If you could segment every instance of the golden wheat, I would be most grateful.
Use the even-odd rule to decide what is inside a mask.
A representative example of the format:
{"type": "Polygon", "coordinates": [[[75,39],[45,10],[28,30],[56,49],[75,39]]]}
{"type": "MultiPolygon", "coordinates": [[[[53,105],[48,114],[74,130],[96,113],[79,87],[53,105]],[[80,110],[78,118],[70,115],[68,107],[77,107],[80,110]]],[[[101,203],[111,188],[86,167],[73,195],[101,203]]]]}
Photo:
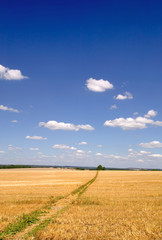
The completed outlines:
{"type": "Polygon", "coordinates": [[[61,240],[91,239],[92,240],[114,240],[118,239],[127,240],[158,240],[162,239],[161,229],[162,217],[161,205],[162,195],[162,172],[146,171],[148,172],[140,171],[104,171],[99,173],[97,180],[90,186],[85,194],[73,204],[70,208],[57,218],[55,222],[48,225],[47,229],[43,229],[37,233],[36,239],[61,240]]]}
{"type": "Polygon", "coordinates": [[[90,179],[94,174],[94,173],[87,171],[82,171],[50,169],[43,169],[20,169],[4,170],[0,170],[0,231],[2,231],[9,223],[13,223],[17,218],[19,216],[25,213],[26,214],[41,208],[46,205],[53,201],[54,198],[68,194],[76,188],[90,179]]]}

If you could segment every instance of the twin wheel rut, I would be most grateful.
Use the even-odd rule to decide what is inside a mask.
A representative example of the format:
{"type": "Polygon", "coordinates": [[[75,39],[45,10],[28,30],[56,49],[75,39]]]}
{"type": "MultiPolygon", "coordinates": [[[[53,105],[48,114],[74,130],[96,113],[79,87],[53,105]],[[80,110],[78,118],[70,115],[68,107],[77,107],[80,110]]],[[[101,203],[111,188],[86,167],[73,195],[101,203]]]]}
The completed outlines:
{"type": "MultiPolygon", "coordinates": [[[[46,227],[50,222],[54,222],[56,218],[73,204],[87,189],[96,179],[98,175],[98,171],[94,178],[93,178],[89,181],[76,189],[67,196],[63,197],[62,199],[58,200],[53,204],[49,205],[47,210],[41,212],[37,218],[36,221],[30,222],[25,225],[21,228],[21,226],[14,231],[9,230],[14,228],[14,226],[21,224],[20,220],[17,221],[17,223],[11,224],[1,233],[0,234],[0,240],[7,240],[11,239],[20,240],[31,239],[35,239],[35,235],[37,231],[46,227]]],[[[23,226],[23,221],[22,224],[23,226]]]]}

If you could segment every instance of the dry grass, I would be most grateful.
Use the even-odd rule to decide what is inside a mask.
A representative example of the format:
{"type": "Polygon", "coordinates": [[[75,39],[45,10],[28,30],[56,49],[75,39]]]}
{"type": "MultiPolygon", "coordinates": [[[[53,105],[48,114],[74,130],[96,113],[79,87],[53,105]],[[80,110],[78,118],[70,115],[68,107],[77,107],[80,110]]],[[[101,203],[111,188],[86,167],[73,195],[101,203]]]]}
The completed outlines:
{"type": "Polygon", "coordinates": [[[127,240],[158,240],[162,239],[161,225],[162,221],[162,210],[161,206],[162,194],[162,172],[117,171],[106,171],[104,172],[100,172],[97,179],[87,190],[75,204],[56,219],[56,222],[49,224],[47,228],[42,230],[37,233],[36,239],[51,240],[53,239],[58,240],[94,239],[92,240],[114,240],[118,239],[127,240]]]}
{"type": "Polygon", "coordinates": [[[69,193],[75,189],[80,185],[86,182],[93,177],[94,173],[87,171],[60,170],[47,168],[49,169],[20,169],[0,170],[0,229],[0,233],[9,223],[13,223],[18,217],[24,213],[27,214],[31,212],[41,208],[46,205],[52,203],[55,198],[59,196],[63,196],[69,193]]]}

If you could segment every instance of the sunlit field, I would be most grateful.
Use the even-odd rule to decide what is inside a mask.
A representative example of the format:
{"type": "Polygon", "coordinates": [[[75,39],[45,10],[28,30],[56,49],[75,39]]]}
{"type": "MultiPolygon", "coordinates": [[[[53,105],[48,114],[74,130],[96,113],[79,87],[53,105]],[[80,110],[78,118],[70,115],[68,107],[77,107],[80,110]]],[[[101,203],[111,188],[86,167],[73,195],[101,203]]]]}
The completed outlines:
{"type": "Polygon", "coordinates": [[[0,239],[30,239],[69,240],[84,239],[107,240],[111,239],[113,240],[120,239],[125,240],[136,239],[140,240],[145,239],[162,239],[161,226],[162,228],[162,172],[154,171],[99,171],[98,176],[96,175],[96,171],[86,171],[47,169],[22,169],[17,170],[0,170],[0,233],[1,231],[0,239]],[[37,223],[31,221],[29,225],[27,225],[21,230],[17,227],[15,227],[18,220],[24,213],[29,214],[38,209],[44,209],[45,206],[50,206],[41,218],[36,219],[37,223]],[[5,229],[12,222],[13,229],[7,232],[5,229]],[[4,230],[6,231],[6,235],[2,235],[4,230]]]}
{"type": "Polygon", "coordinates": [[[97,180],[90,186],[80,199],[77,200],[73,206],[66,211],[53,223],[46,228],[37,233],[37,239],[74,239],[72,240],[79,239],[113,239],[111,240],[120,239],[126,240],[133,239],[151,239],[149,240],[158,239],[162,239],[161,226],[162,228],[162,210],[161,206],[162,200],[162,172],[150,172],[128,171],[104,171],[99,173],[97,180]]]}
{"type": "Polygon", "coordinates": [[[78,186],[84,183],[93,177],[94,173],[90,172],[67,170],[45,169],[24,169],[0,170],[0,232],[10,223],[15,221],[20,215],[29,213],[46,205],[50,204],[56,197],[63,196],[69,193],[73,190],[78,186]]]}

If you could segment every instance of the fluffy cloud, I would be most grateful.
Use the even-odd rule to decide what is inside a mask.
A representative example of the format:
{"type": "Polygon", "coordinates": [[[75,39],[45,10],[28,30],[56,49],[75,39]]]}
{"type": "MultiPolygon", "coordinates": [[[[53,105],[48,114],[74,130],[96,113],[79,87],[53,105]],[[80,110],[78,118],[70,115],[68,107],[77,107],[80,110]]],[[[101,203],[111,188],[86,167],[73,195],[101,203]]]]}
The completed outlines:
{"type": "Polygon", "coordinates": [[[84,125],[79,125],[75,126],[79,129],[77,130],[81,129],[85,130],[89,130],[90,131],[95,129],[91,126],[92,125],[86,124],[84,125]]]}
{"type": "Polygon", "coordinates": [[[113,83],[112,85],[109,81],[105,80],[102,79],[98,80],[91,78],[90,78],[86,81],[86,85],[89,90],[95,92],[105,92],[106,90],[113,89],[113,83]]]}
{"type": "Polygon", "coordinates": [[[133,152],[133,149],[128,149],[129,152],[133,152]]]}
{"type": "Polygon", "coordinates": [[[0,105],[0,110],[4,111],[8,111],[12,112],[19,113],[20,111],[16,109],[7,107],[8,106],[0,105]]]}
{"type": "Polygon", "coordinates": [[[52,148],[57,149],[65,149],[76,150],[76,148],[75,147],[71,147],[66,145],[60,144],[56,144],[52,146],[52,148]]]}
{"type": "Polygon", "coordinates": [[[85,152],[82,150],[77,150],[76,152],[80,154],[83,154],[85,152]]]}
{"type": "Polygon", "coordinates": [[[38,136],[27,136],[24,138],[28,139],[37,140],[47,140],[47,138],[46,137],[38,136]]]}
{"type": "Polygon", "coordinates": [[[148,121],[147,121],[148,119],[141,117],[139,117],[135,119],[131,118],[125,118],[127,119],[122,118],[118,118],[113,120],[108,120],[103,124],[106,126],[115,127],[119,127],[123,129],[124,130],[142,129],[143,129],[147,127],[146,125],[147,123],[151,123],[153,122],[152,120],[148,121]]]}
{"type": "Polygon", "coordinates": [[[10,69],[1,65],[0,66],[0,79],[9,80],[20,80],[26,78],[28,77],[22,75],[21,71],[16,69],[10,69]]]}
{"type": "Polygon", "coordinates": [[[104,147],[101,145],[97,145],[97,147],[102,148],[100,147],[104,147]]]}
{"type": "Polygon", "coordinates": [[[47,123],[43,122],[40,122],[39,125],[40,127],[43,126],[49,129],[54,130],[61,130],[74,131],[78,131],[79,129],[88,130],[94,130],[94,128],[90,125],[89,124],[83,125],[75,125],[71,123],[67,123],[54,121],[48,121],[47,123]]]}
{"type": "MultiPolygon", "coordinates": [[[[105,121],[104,125],[106,126],[115,127],[119,127],[123,129],[123,130],[127,130],[142,129],[147,128],[148,123],[149,124],[153,125],[162,126],[162,122],[160,121],[153,121],[152,119],[148,119],[148,116],[147,118],[145,117],[140,117],[140,116],[136,118],[117,118],[113,120],[109,120],[105,121]]],[[[152,109],[151,111],[153,111],[152,109]]]]}
{"type": "Polygon", "coordinates": [[[162,143],[161,143],[158,141],[151,141],[153,142],[145,143],[140,143],[139,146],[145,148],[162,148],[162,143]]]}
{"type": "Polygon", "coordinates": [[[133,99],[133,97],[131,93],[127,92],[125,92],[125,95],[119,94],[115,97],[116,100],[120,100],[133,99]]]}
{"type": "Polygon", "coordinates": [[[117,105],[115,104],[111,106],[110,109],[112,110],[113,109],[117,109],[117,105]]]}
{"type": "Polygon", "coordinates": [[[96,153],[96,156],[102,156],[104,154],[100,153],[96,153]]]}
{"type": "Polygon", "coordinates": [[[147,114],[145,116],[146,118],[155,117],[157,114],[157,112],[153,110],[149,110],[147,114]]]}
{"type": "Polygon", "coordinates": [[[146,151],[140,151],[141,154],[150,154],[150,152],[146,151]]]}
{"type": "Polygon", "coordinates": [[[77,145],[87,145],[87,142],[83,142],[85,141],[81,142],[77,145]]]}
{"type": "Polygon", "coordinates": [[[34,151],[38,151],[40,149],[38,148],[29,148],[29,150],[34,151]]]}

